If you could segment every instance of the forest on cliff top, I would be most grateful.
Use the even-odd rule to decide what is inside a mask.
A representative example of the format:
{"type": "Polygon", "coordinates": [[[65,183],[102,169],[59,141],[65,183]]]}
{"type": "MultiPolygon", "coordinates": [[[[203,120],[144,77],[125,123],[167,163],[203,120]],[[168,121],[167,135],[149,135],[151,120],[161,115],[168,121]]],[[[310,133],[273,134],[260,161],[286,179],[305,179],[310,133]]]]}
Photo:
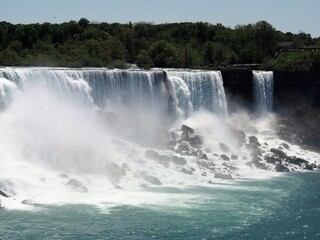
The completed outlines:
{"type": "Polygon", "coordinates": [[[32,66],[91,67],[126,68],[134,64],[147,69],[152,67],[197,68],[215,69],[233,66],[240,64],[260,64],[265,69],[292,71],[320,70],[320,51],[294,51],[309,46],[320,48],[320,37],[312,38],[310,34],[302,32],[295,34],[290,32],[284,33],[276,29],[266,21],[260,21],[254,24],[239,25],[234,28],[225,27],[221,24],[214,25],[202,22],[192,23],[174,23],[156,24],[144,22],[122,24],[118,23],[92,22],[83,18],[78,21],[71,21],[59,24],[44,23],[40,24],[13,24],[6,22],[0,22],[0,66],[32,66]],[[290,50],[279,55],[279,43],[290,46],[290,50]]]}

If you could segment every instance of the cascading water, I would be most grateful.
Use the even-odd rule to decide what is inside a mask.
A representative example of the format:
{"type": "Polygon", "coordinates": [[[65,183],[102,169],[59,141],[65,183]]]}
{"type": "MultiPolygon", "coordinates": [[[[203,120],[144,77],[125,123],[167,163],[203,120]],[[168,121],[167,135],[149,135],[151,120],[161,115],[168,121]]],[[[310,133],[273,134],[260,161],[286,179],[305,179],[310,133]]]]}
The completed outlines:
{"type": "Polygon", "coordinates": [[[256,111],[259,114],[261,114],[272,111],[273,105],[273,72],[271,71],[253,71],[253,75],[254,95],[256,111]]]}
{"type": "Polygon", "coordinates": [[[168,71],[168,74],[173,82],[176,89],[176,94],[179,101],[179,105],[187,117],[191,115],[193,111],[196,111],[200,109],[205,109],[219,115],[226,116],[227,114],[227,105],[225,93],[223,86],[223,82],[221,72],[217,71],[168,71]]]}
{"type": "MultiPolygon", "coordinates": [[[[14,206],[15,199],[41,203],[93,203],[109,202],[131,204],[135,200],[139,202],[148,200],[143,189],[147,187],[160,185],[175,186],[201,184],[207,185],[216,182],[246,177],[264,175],[257,167],[273,170],[275,166],[262,161],[261,156],[265,156],[272,147],[278,147],[282,140],[271,140],[270,135],[260,139],[268,144],[253,149],[246,147],[254,141],[247,136],[267,130],[269,125],[266,121],[255,125],[248,115],[242,114],[227,117],[227,106],[221,73],[216,71],[153,70],[151,71],[92,69],[34,68],[0,68],[0,163],[1,167],[0,190],[15,198],[9,198],[8,202],[0,196],[0,203],[6,207],[14,206]],[[182,123],[192,128],[181,127],[182,123]],[[257,151],[261,151],[260,155],[254,155],[257,151]],[[182,118],[181,113],[187,118],[182,118]]],[[[319,155],[303,152],[305,159],[312,160],[319,155]]],[[[290,152],[298,155],[300,148],[291,147],[290,152]]],[[[295,170],[302,169],[294,166],[288,166],[295,170]]]]}

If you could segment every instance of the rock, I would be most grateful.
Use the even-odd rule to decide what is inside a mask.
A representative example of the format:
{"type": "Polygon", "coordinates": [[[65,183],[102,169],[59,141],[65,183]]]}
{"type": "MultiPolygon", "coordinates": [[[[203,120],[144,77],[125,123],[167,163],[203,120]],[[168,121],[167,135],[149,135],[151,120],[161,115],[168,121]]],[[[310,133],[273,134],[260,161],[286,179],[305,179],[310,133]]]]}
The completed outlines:
{"type": "Polygon", "coordinates": [[[68,181],[65,185],[66,186],[73,188],[73,189],[78,191],[80,192],[87,193],[88,191],[87,187],[85,186],[79,181],[75,179],[72,179],[68,181]]]}
{"type": "Polygon", "coordinates": [[[181,142],[178,147],[178,150],[181,151],[190,151],[190,149],[191,149],[189,144],[186,142],[181,142]]]}
{"type": "Polygon", "coordinates": [[[220,155],[220,158],[223,160],[228,161],[231,159],[229,157],[224,154],[220,155]]]}
{"type": "Polygon", "coordinates": [[[289,150],[289,145],[285,143],[282,143],[281,146],[286,149],[289,150]]]}
{"type": "Polygon", "coordinates": [[[9,198],[9,197],[6,193],[1,190],[0,191],[0,196],[7,198],[9,198]]]}
{"type": "Polygon", "coordinates": [[[300,158],[290,157],[289,159],[288,157],[288,162],[292,164],[301,166],[302,164],[306,164],[310,163],[306,160],[300,158]]]}
{"type": "Polygon", "coordinates": [[[27,205],[33,205],[31,201],[29,200],[28,200],[24,199],[26,200],[21,201],[22,204],[27,205]]]}
{"type": "Polygon", "coordinates": [[[219,143],[219,146],[222,151],[226,153],[230,151],[230,149],[227,145],[223,143],[219,143]]]}
{"type": "Polygon", "coordinates": [[[172,161],[174,164],[181,165],[185,165],[187,163],[185,159],[183,157],[173,156],[172,157],[172,161]]]}
{"type": "Polygon", "coordinates": [[[203,153],[205,154],[201,154],[203,155],[199,158],[202,159],[208,160],[208,158],[207,154],[203,153]]]}
{"type": "Polygon", "coordinates": [[[314,168],[317,168],[316,164],[314,163],[309,164],[314,168]]]}
{"type": "Polygon", "coordinates": [[[237,160],[238,158],[238,156],[233,154],[231,156],[232,161],[233,160],[237,160]]]}
{"type": "Polygon", "coordinates": [[[313,170],[313,167],[309,164],[307,164],[304,169],[309,170],[313,170]]]}
{"type": "Polygon", "coordinates": [[[180,171],[186,174],[191,175],[193,174],[193,171],[191,170],[185,169],[187,168],[182,168],[180,171]]]}
{"type": "Polygon", "coordinates": [[[194,136],[189,138],[189,140],[190,144],[194,146],[198,146],[203,144],[203,140],[201,136],[197,135],[194,136]]]}
{"type": "Polygon", "coordinates": [[[66,179],[70,178],[69,177],[66,173],[62,173],[58,176],[65,179],[66,179]]]}
{"type": "Polygon", "coordinates": [[[251,145],[256,147],[261,146],[261,145],[258,140],[256,136],[250,136],[249,138],[249,142],[251,145]]]}
{"type": "Polygon", "coordinates": [[[146,150],[145,155],[146,157],[152,160],[159,160],[160,158],[160,154],[153,150],[146,150]]]}
{"type": "Polygon", "coordinates": [[[230,174],[220,173],[215,173],[214,176],[214,178],[218,178],[226,180],[232,180],[233,179],[231,175],[230,174]]]}
{"type": "Polygon", "coordinates": [[[276,172],[289,172],[289,169],[283,165],[281,164],[276,164],[275,168],[276,172]]]}
{"type": "Polygon", "coordinates": [[[193,134],[194,133],[194,129],[192,129],[192,128],[187,126],[183,124],[181,127],[181,131],[186,132],[193,134]]]}
{"type": "Polygon", "coordinates": [[[148,182],[154,185],[160,185],[162,184],[160,180],[156,177],[150,175],[149,175],[142,176],[143,179],[148,182]]]}
{"type": "Polygon", "coordinates": [[[276,155],[282,160],[285,160],[286,161],[288,157],[282,150],[274,148],[271,148],[270,151],[276,155]]]}
{"type": "Polygon", "coordinates": [[[258,163],[254,163],[255,166],[260,169],[267,170],[268,168],[266,164],[261,162],[256,162],[258,163]]]}
{"type": "Polygon", "coordinates": [[[233,132],[233,134],[235,138],[237,141],[238,145],[242,146],[243,145],[246,143],[246,135],[243,131],[237,130],[233,132]]]}
{"type": "Polygon", "coordinates": [[[281,159],[280,159],[274,155],[266,155],[264,158],[267,163],[275,164],[276,162],[280,162],[281,164],[281,159]]]}
{"type": "Polygon", "coordinates": [[[200,166],[208,169],[213,170],[215,166],[215,164],[213,162],[201,160],[199,158],[196,163],[200,166]]]}
{"type": "Polygon", "coordinates": [[[119,177],[120,178],[126,175],[126,169],[120,166],[113,162],[109,162],[106,168],[107,174],[111,179],[115,181],[119,181],[119,177]]]}
{"type": "Polygon", "coordinates": [[[226,167],[228,169],[232,171],[235,171],[240,169],[234,166],[230,165],[229,165],[225,163],[221,164],[226,167]]]}

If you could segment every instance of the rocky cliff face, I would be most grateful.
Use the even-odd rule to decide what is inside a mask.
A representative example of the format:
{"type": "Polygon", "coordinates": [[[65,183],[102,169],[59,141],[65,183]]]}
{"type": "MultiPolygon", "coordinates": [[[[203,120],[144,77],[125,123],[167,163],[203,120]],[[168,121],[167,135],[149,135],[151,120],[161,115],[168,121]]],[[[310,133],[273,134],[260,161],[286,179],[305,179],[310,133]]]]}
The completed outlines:
{"type": "MultiPolygon", "coordinates": [[[[305,148],[310,148],[314,150],[320,151],[320,71],[315,71],[303,73],[279,72],[274,71],[274,112],[279,116],[278,127],[279,134],[282,138],[291,142],[304,145],[305,148]]],[[[253,111],[253,93],[252,70],[240,70],[236,71],[232,70],[226,70],[222,72],[225,90],[227,92],[229,107],[230,111],[236,110],[237,104],[243,106],[250,111],[253,111]]]]}

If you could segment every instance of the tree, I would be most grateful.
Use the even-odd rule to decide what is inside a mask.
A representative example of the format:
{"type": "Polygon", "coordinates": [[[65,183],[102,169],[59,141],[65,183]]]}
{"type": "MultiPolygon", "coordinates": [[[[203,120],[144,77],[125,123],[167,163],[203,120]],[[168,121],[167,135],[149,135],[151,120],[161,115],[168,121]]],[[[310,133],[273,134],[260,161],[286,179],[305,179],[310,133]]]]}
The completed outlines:
{"type": "Polygon", "coordinates": [[[181,64],[181,58],[180,60],[178,51],[174,45],[164,40],[154,42],[150,48],[151,57],[155,66],[162,67],[179,67],[181,64]]]}

